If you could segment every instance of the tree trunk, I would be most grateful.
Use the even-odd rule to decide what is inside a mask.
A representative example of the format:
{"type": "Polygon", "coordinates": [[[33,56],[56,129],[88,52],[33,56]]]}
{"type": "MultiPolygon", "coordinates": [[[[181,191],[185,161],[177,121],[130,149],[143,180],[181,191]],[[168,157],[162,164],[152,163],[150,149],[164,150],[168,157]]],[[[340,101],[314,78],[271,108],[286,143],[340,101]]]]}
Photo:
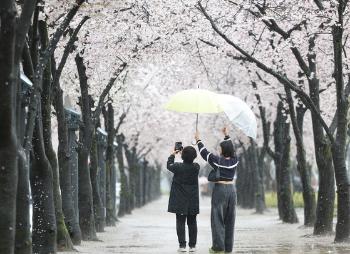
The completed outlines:
{"type": "MultiPolygon", "coordinates": [[[[71,172],[72,194],[72,199],[73,203],[75,220],[78,222],[77,229],[76,233],[71,233],[71,237],[74,244],[78,244],[81,240],[82,236],[81,237],[81,232],[79,224],[79,196],[78,189],[79,191],[78,166],[78,140],[76,132],[79,128],[80,116],[79,114],[75,113],[74,121],[72,116],[69,120],[68,129],[69,156],[69,171],[71,172]]],[[[67,112],[66,110],[66,114],[68,114],[67,112]]],[[[69,114],[72,115],[72,113],[69,114]]]]}
{"type": "Polygon", "coordinates": [[[103,229],[106,225],[106,159],[107,139],[107,135],[102,129],[98,128],[97,135],[97,152],[98,172],[97,170],[98,178],[97,176],[98,182],[98,189],[101,201],[101,209],[102,221],[103,229]]]}
{"type": "Polygon", "coordinates": [[[243,183],[243,175],[245,172],[244,170],[245,166],[245,162],[243,154],[240,157],[240,161],[238,165],[237,166],[236,174],[237,176],[236,180],[237,198],[237,204],[240,206],[242,206],[243,200],[243,185],[242,187],[243,183]]]}
{"type": "MultiPolygon", "coordinates": [[[[19,151],[18,160],[18,185],[17,189],[16,222],[16,235],[15,254],[32,254],[32,237],[30,229],[31,220],[30,215],[30,196],[29,165],[29,156],[22,147],[19,151]]],[[[23,136],[22,139],[18,139],[23,141],[23,136]]]]}
{"type": "MultiPolygon", "coordinates": [[[[303,157],[297,157],[298,165],[298,171],[299,171],[303,187],[304,211],[304,226],[314,226],[316,219],[316,196],[314,191],[311,185],[311,176],[312,168],[310,164],[306,162],[305,153],[305,149],[301,150],[300,146],[298,154],[303,157]]],[[[303,123],[305,111],[305,107],[301,104],[296,107],[296,117],[297,125],[301,135],[303,141],[303,123]]]]}
{"type": "Polygon", "coordinates": [[[263,179],[261,174],[262,170],[262,164],[259,164],[258,154],[258,150],[256,146],[256,144],[252,138],[250,138],[251,154],[251,159],[253,163],[253,169],[252,167],[253,173],[253,177],[255,198],[254,199],[255,203],[255,207],[256,213],[262,214],[264,212],[265,208],[264,194],[263,179]]]}
{"type": "Polygon", "coordinates": [[[53,179],[51,166],[46,156],[43,138],[43,129],[41,117],[41,106],[40,99],[39,97],[38,114],[36,118],[33,136],[33,154],[32,159],[31,182],[31,186],[33,201],[33,253],[56,253],[57,249],[56,236],[57,232],[55,211],[53,193],[53,179]]]}
{"type": "MultiPolygon", "coordinates": [[[[20,112],[18,112],[17,125],[18,125],[17,134],[19,142],[18,171],[17,199],[16,212],[16,235],[15,254],[32,254],[32,237],[30,227],[31,222],[30,213],[30,206],[31,198],[30,191],[29,168],[29,151],[24,150],[23,146],[24,138],[25,122],[27,114],[26,113],[26,108],[28,105],[30,93],[30,86],[21,82],[21,85],[19,85],[18,98],[17,106],[20,112]]],[[[24,57],[23,69],[26,74],[33,73],[33,69],[31,63],[27,63],[30,59],[24,57]],[[31,67],[27,71],[27,64],[31,67]]],[[[29,50],[26,46],[26,55],[29,54],[29,50]]]]}
{"type": "MultiPolygon", "coordinates": [[[[114,155],[113,161],[114,161],[113,165],[111,184],[112,188],[111,189],[111,195],[113,204],[111,213],[114,217],[115,222],[117,222],[118,221],[117,216],[117,189],[118,175],[117,171],[118,169],[116,161],[116,151],[117,147],[115,142],[114,144],[114,152],[113,157],[114,155]]],[[[119,197],[119,192],[118,195],[119,197]]]]}
{"type": "Polygon", "coordinates": [[[294,207],[293,196],[291,183],[290,164],[290,125],[286,123],[287,119],[283,112],[283,103],[279,101],[277,108],[277,113],[276,120],[274,124],[274,133],[275,155],[276,174],[277,186],[278,206],[280,210],[280,215],[283,222],[290,223],[297,223],[298,219],[294,207]]]}
{"type": "Polygon", "coordinates": [[[157,179],[157,197],[158,199],[161,195],[161,177],[162,167],[160,163],[156,162],[157,179]]]}
{"type": "Polygon", "coordinates": [[[88,161],[92,142],[93,125],[91,117],[91,101],[88,92],[88,88],[86,72],[86,67],[84,66],[83,59],[77,54],[75,59],[78,71],[81,91],[80,105],[82,114],[83,125],[80,127],[79,138],[78,164],[79,170],[79,219],[83,240],[97,240],[95,225],[95,221],[93,209],[94,206],[93,201],[93,195],[90,174],[90,169],[88,161]]]}
{"type": "Polygon", "coordinates": [[[132,151],[129,150],[128,145],[124,144],[124,149],[128,164],[129,174],[129,207],[130,211],[134,209],[135,208],[136,180],[137,176],[135,175],[137,174],[136,169],[135,162],[136,148],[134,147],[130,150],[132,151]]]}
{"type": "MultiPolygon", "coordinates": [[[[93,208],[92,185],[91,185],[89,164],[88,161],[89,155],[89,151],[83,147],[79,147],[78,152],[78,167],[79,173],[78,177],[79,181],[78,185],[79,189],[78,194],[79,192],[79,221],[83,240],[95,240],[97,239],[95,226],[95,222],[93,208]]],[[[82,141],[81,136],[83,135],[80,129],[79,139],[80,143],[82,141]]]]}
{"type": "Polygon", "coordinates": [[[297,153],[296,157],[297,159],[297,168],[300,175],[301,180],[303,189],[304,211],[304,226],[314,226],[316,214],[316,207],[315,194],[312,188],[311,183],[311,168],[307,164],[305,154],[303,139],[303,120],[305,112],[301,106],[297,110],[297,114],[295,111],[293,99],[290,89],[285,85],[285,90],[286,92],[290,115],[291,120],[296,141],[297,153]]]}
{"type": "Polygon", "coordinates": [[[95,132],[92,139],[92,144],[90,154],[90,175],[92,187],[93,195],[94,214],[96,231],[99,232],[104,232],[105,223],[104,222],[104,210],[100,194],[100,183],[98,174],[99,174],[98,160],[97,137],[95,132]]]}
{"type": "Polygon", "coordinates": [[[123,216],[127,213],[128,209],[128,182],[124,167],[123,148],[124,136],[121,134],[117,136],[117,145],[118,143],[117,152],[117,157],[120,173],[121,188],[120,193],[120,203],[119,207],[118,216],[123,216]]]}
{"type": "Polygon", "coordinates": [[[147,204],[148,202],[148,194],[147,196],[148,190],[148,186],[149,188],[148,183],[149,179],[148,178],[148,162],[145,160],[144,159],[143,166],[143,184],[144,182],[143,187],[143,205],[147,204]]]}
{"type": "Polygon", "coordinates": [[[62,205],[64,217],[65,222],[70,236],[72,241],[76,245],[80,245],[82,237],[78,218],[76,215],[79,211],[75,211],[73,199],[72,181],[71,174],[72,174],[71,169],[69,166],[70,159],[70,155],[68,139],[68,130],[67,123],[63,101],[63,92],[58,81],[57,81],[54,88],[55,93],[54,100],[54,104],[56,112],[57,121],[58,125],[57,129],[58,131],[58,153],[59,175],[60,187],[62,195],[62,205]]]}
{"type": "Polygon", "coordinates": [[[114,111],[112,103],[108,103],[107,110],[104,115],[105,115],[105,128],[108,134],[107,140],[106,163],[106,226],[116,226],[116,213],[115,215],[116,207],[116,202],[115,198],[116,186],[115,172],[114,161],[114,139],[115,135],[114,124],[114,111]]]}
{"type": "MultiPolygon", "coordinates": [[[[332,233],[333,224],[334,202],[335,195],[334,186],[334,170],[332,162],[331,146],[324,134],[323,129],[317,117],[314,112],[311,112],[314,138],[315,155],[319,173],[319,186],[316,211],[316,219],[314,227],[314,235],[322,235],[332,233]]],[[[313,79],[309,81],[310,97],[315,105],[316,105],[319,110],[319,80],[313,79]]]]}
{"type": "Polygon", "coordinates": [[[251,146],[247,149],[243,148],[243,153],[240,160],[244,163],[240,163],[239,172],[237,176],[237,190],[240,197],[240,204],[242,208],[251,209],[255,207],[255,190],[254,173],[256,164],[254,155],[253,147],[251,146]]]}
{"type": "Polygon", "coordinates": [[[332,147],[333,162],[337,187],[337,199],[338,203],[337,216],[337,220],[335,242],[344,242],[350,240],[350,186],[346,166],[345,152],[347,135],[347,123],[348,103],[348,99],[345,95],[344,89],[343,72],[343,62],[342,58],[343,46],[343,14],[346,7],[342,1],[339,1],[338,8],[338,24],[332,27],[332,32],[334,52],[334,71],[336,84],[337,102],[337,130],[335,142],[332,147]]]}
{"type": "Polygon", "coordinates": [[[141,184],[140,173],[142,166],[138,162],[137,165],[135,165],[135,197],[135,201],[136,207],[141,207],[141,184]]]}
{"type": "Polygon", "coordinates": [[[144,176],[143,178],[144,173],[143,166],[144,160],[140,166],[141,170],[139,170],[138,176],[140,184],[139,188],[140,194],[140,198],[139,196],[140,202],[139,200],[140,204],[140,206],[141,208],[144,204],[144,196],[143,192],[145,183],[144,182],[144,176]]]}
{"type": "MultiPolygon", "coordinates": [[[[79,245],[81,242],[81,231],[79,225],[77,198],[78,179],[77,178],[77,167],[70,167],[71,160],[70,156],[74,156],[75,162],[77,161],[76,153],[72,152],[72,148],[69,146],[68,127],[66,112],[63,103],[63,92],[60,86],[60,79],[63,69],[70,54],[73,50],[75,41],[77,40],[77,35],[81,28],[88,18],[85,16],[80,22],[74,31],[65,47],[58,67],[54,66],[53,88],[55,93],[54,102],[58,125],[58,156],[60,171],[60,180],[63,199],[63,211],[65,215],[65,221],[69,231],[72,240],[74,244],[79,245]],[[73,185],[72,181],[74,181],[74,191],[73,189],[73,185]],[[75,195],[75,200],[73,200],[73,195],[75,195]],[[72,171],[72,170],[74,170],[74,175],[72,171]]],[[[67,115],[71,113],[75,116],[75,113],[71,111],[67,111],[67,115]]],[[[75,130],[79,127],[74,126],[75,130]]],[[[53,55],[53,61],[51,62],[55,63],[53,55]]],[[[70,123],[74,125],[76,123],[70,123]]],[[[76,120],[73,116],[74,120],[76,120]]]]}
{"type": "MultiPolygon", "coordinates": [[[[59,187],[59,179],[57,159],[56,154],[54,150],[52,145],[51,120],[51,103],[52,99],[51,74],[51,61],[49,60],[45,69],[43,73],[43,88],[41,102],[42,113],[43,131],[43,135],[45,150],[46,154],[51,166],[53,179],[53,186],[54,200],[57,228],[57,244],[59,250],[72,250],[73,246],[65,224],[64,219],[62,208],[62,199],[59,187]]],[[[45,21],[39,21],[39,28],[41,44],[44,49],[48,46],[48,36],[47,29],[45,21]]]]}
{"type": "Polygon", "coordinates": [[[18,158],[16,128],[16,122],[15,118],[16,110],[16,95],[18,78],[16,71],[14,60],[15,53],[14,48],[15,40],[16,12],[14,8],[13,1],[7,0],[3,0],[0,5],[0,66],[0,141],[0,167],[1,171],[0,178],[0,230],[0,253],[10,254],[14,253],[16,221],[16,201],[18,173],[18,158]]]}
{"type": "Polygon", "coordinates": [[[259,149],[258,147],[258,162],[259,172],[261,181],[261,185],[262,191],[261,189],[263,204],[264,210],[266,209],[265,194],[265,178],[267,178],[266,175],[266,168],[265,161],[266,151],[264,147],[260,147],[259,149]]]}

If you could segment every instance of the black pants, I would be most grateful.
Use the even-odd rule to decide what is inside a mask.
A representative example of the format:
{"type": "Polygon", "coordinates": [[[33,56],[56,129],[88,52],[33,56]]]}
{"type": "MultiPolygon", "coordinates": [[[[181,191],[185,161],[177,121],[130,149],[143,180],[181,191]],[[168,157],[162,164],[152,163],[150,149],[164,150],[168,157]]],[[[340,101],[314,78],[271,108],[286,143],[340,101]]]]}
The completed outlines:
{"type": "Polygon", "coordinates": [[[177,234],[180,248],[181,247],[186,247],[186,232],[185,228],[186,218],[187,220],[188,229],[189,235],[189,247],[194,247],[196,246],[197,238],[197,226],[196,215],[184,215],[176,214],[176,224],[177,234]]]}
{"type": "Polygon", "coordinates": [[[235,213],[236,199],[236,194],[234,185],[230,184],[220,184],[216,183],[214,187],[212,195],[211,208],[211,217],[212,243],[212,250],[219,251],[232,252],[234,240],[235,213]]]}

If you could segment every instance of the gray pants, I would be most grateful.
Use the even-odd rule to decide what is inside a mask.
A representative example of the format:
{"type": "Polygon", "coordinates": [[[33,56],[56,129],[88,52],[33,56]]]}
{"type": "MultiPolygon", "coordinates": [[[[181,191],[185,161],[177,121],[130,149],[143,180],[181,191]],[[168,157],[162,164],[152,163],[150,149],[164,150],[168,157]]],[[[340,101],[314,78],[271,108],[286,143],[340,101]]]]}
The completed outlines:
{"type": "Polygon", "coordinates": [[[232,252],[234,239],[234,233],[235,219],[236,211],[235,213],[236,201],[236,193],[235,188],[233,184],[222,184],[216,183],[213,190],[211,204],[211,219],[212,241],[212,249],[215,251],[219,251],[232,252]]]}

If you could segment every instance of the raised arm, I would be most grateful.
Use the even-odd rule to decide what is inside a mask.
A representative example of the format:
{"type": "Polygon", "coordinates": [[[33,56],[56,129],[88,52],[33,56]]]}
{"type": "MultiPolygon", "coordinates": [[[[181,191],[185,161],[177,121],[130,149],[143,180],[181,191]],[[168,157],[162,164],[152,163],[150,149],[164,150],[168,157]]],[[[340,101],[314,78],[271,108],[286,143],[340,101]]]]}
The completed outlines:
{"type": "Polygon", "coordinates": [[[174,153],[172,154],[168,157],[167,164],[167,169],[173,173],[175,173],[177,167],[177,163],[173,162],[175,161],[175,155],[174,153]]]}
{"type": "Polygon", "coordinates": [[[199,137],[199,133],[197,132],[196,131],[195,137],[199,152],[202,158],[208,162],[214,169],[216,168],[215,163],[217,164],[219,159],[219,157],[213,154],[206,149],[203,143],[199,137]]]}

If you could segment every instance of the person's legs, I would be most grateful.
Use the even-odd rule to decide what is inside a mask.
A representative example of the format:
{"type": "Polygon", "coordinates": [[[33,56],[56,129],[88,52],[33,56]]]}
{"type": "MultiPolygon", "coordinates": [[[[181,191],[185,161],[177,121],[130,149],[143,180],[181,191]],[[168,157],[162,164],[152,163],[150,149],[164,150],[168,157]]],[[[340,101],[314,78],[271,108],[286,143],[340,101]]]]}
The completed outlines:
{"type": "Polygon", "coordinates": [[[189,246],[190,248],[194,248],[196,246],[197,238],[197,226],[196,215],[188,215],[187,218],[187,222],[189,234],[189,246]]]}
{"type": "Polygon", "coordinates": [[[232,252],[234,240],[234,233],[235,219],[236,211],[235,213],[236,199],[236,195],[233,186],[227,186],[228,188],[227,189],[228,205],[226,210],[224,222],[225,226],[225,252],[232,252]]]}
{"type": "Polygon", "coordinates": [[[180,249],[181,248],[186,248],[186,240],[185,229],[186,215],[184,215],[176,214],[176,225],[178,240],[180,249]]]}
{"type": "Polygon", "coordinates": [[[212,250],[217,251],[224,251],[225,249],[224,240],[225,236],[224,219],[225,197],[224,196],[223,188],[222,184],[215,184],[212,195],[211,206],[211,219],[212,241],[212,250]]]}

